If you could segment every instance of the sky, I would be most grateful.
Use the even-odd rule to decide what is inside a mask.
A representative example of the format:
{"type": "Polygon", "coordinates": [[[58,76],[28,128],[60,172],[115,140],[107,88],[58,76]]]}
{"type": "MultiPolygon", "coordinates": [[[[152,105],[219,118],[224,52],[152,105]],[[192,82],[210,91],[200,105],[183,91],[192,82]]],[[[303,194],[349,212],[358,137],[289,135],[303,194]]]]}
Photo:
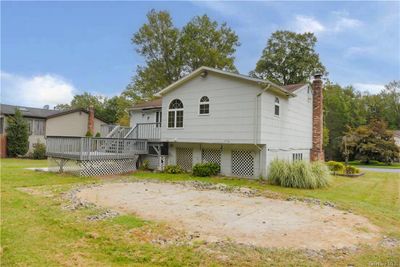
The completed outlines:
{"type": "Polygon", "coordinates": [[[189,1],[185,2],[85,2],[81,1],[67,2],[7,2],[1,1],[1,103],[39,107],[48,104],[52,106],[62,103],[69,103],[73,96],[86,91],[108,97],[120,94],[131,80],[138,65],[144,65],[143,58],[136,53],[130,37],[146,22],[146,13],[153,9],[170,11],[175,25],[181,29],[193,16],[206,14],[220,23],[225,22],[238,34],[241,45],[237,48],[235,63],[240,73],[247,74],[254,68],[271,33],[277,30],[289,30],[301,33],[306,32],[314,32],[318,39],[316,50],[329,73],[328,79],[343,86],[352,85],[359,90],[377,94],[391,80],[400,80],[400,2],[240,2],[189,1]]]}

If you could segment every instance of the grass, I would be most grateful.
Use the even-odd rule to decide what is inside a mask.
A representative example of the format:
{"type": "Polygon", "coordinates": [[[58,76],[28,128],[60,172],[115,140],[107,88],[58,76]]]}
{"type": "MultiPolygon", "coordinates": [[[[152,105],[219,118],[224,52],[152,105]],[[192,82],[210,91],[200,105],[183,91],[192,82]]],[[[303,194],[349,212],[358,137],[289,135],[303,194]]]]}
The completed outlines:
{"type": "Polygon", "coordinates": [[[396,162],[391,164],[392,165],[387,165],[383,162],[375,162],[375,161],[369,164],[366,164],[359,161],[351,161],[350,160],[349,165],[358,166],[356,167],[375,168],[393,169],[400,169],[400,163],[396,162]]]}
{"type": "MultiPolygon", "coordinates": [[[[344,266],[351,264],[358,266],[368,266],[372,264],[390,264],[394,266],[400,263],[400,250],[366,247],[357,253],[338,257],[329,254],[323,258],[310,258],[303,254],[292,250],[251,248],[232,244],[224,246],[200,243],[163,246],[150,242],[160,236],[167,238],[182,234],[163,224],[144,220],[131,214],[119,216],[112,219],[101,221],[87,221],[86,216],[99,212],[94,207],[69,211],[61,208],[66,202],[61,198],[61,194],[76,186],[89,183],[101,183],[108,180],[116,180],[122,177],[95,178],[81,178],[72,176],[28,171],[25,167],[41,167],[46,165],[46,161],[6,159],[1,161],[1,266],[58,266],[62,265],[101,266],[213,266],[231,265],[252,266],[268,265],[283,266],[344,266]],[[28,194],[18,189],[22,187],[37,188],[53,195],[28,194]]],[[[353,179],[334,176],[331,188],[311,190],[287,188],[269,185],[261,181],[257,181],[219,177],[203,178],[192,177],[188,174],[179,175],[139,172],[122,178],[127,179],[158,179],[166,181],[199,180],[214,183],[223,183],[233,186],[243,186],[276,192],[285,196],[294,195],[302,197],[312,197],[335,202],[340,207],[368,217],[375,224],[383,228],[384,234],[400,238],[400,201],[399,197],[400,179],[399,175],[391,173],[367,173],[364,177],[353,179]]]]}

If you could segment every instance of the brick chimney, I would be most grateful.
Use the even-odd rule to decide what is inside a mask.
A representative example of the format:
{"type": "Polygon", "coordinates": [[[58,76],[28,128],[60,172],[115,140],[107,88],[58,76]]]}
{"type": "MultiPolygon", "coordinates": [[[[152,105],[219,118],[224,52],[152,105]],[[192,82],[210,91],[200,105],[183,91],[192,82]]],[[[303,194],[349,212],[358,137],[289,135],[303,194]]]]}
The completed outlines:
{"type": "Polygon", "coordinates": [[[311,157],[311,161],[317,161],[319,160],[324,161],[323,138],[323,83],[321,77],[323,76],[320,74],[316,74],[312,83],[313,103],[312,126],[312,142],[311,157]]]}
{"type": "Polygon", "coordinates": [[[94,134],[94,109],[93,105],[90,105],[89,108],[88,126],[88,132],[90,132],[93,136],[94,134]]]}

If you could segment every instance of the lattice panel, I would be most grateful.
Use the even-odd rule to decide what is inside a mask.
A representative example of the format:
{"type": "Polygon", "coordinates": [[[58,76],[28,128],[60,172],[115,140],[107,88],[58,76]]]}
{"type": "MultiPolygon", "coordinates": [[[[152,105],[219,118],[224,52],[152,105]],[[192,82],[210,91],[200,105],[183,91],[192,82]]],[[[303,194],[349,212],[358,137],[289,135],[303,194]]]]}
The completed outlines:
{"type": "Polygon", "coordinates": [[[253,177],[254,175],[254,158],[255,160],[254,154],[252,151],[240,150],[232,150],[232,173],[234,176],[249,177],[253,177]]]}
{"type": "Polygon", "coordinates": [[[221,165],[221,160],[222,150],[220,149],[202,149],[202,162],[210,162],[218,164],[220,167],[221,165]]]}
{"type": "Polygon", "coordinates": [[[189,171],[192,169],[193,155],[193,149],[191,148],[176,148],[176,161],[177,165],[184,169],[184,170],[189,171]]]}
{"type": "Polygon", "coordinates": [[[116,174],[125,173],[130,172],[136,170],[136,164],[137,158],[135,159],[120,159],[100,160],[80,161],[81,170],[80,175],[83,176],[96,176],[116,174]]]}
{"type": "Polygon", "coordinates": [[[76,160],[60,159],[56,158],[48,157],[48,168],[49,172],[67,172],[72,173],[76,175],[80,175],[81,168],[80,164],[76,160]]]}

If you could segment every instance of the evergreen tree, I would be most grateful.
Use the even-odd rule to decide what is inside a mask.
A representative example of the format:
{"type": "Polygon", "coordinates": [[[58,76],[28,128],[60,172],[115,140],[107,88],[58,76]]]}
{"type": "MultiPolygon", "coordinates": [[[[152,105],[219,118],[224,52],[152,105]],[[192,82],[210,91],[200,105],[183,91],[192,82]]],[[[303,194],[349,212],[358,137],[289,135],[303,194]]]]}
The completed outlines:
{"type": "Polygon", "coordinates": [[[13,157],[20,155],[25,155],[28,151],[29,147],[29,143],[28,138],[29,138],[28,125],[25,119],[24,119],[20,110],[16,108],[15,115],[7,118],[8,125],[6,130],[7,136],[7,152],[8,156],[13,157]]]}

